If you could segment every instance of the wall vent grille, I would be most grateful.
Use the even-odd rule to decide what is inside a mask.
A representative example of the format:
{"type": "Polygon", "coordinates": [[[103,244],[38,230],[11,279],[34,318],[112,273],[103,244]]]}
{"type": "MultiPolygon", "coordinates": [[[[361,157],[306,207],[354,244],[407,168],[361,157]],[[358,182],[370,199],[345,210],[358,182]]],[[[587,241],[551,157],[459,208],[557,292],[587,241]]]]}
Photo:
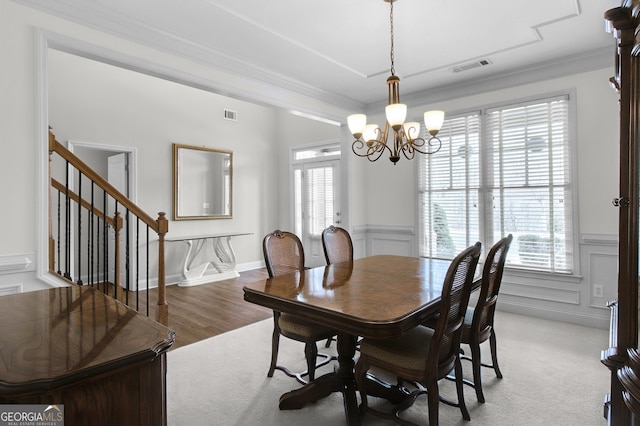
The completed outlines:
{"type": "Polygon", "coordinates": [[[237,112],[232,110],[226,109],[224,109],[224,119],[233,121],[237,121],[237,112]]]}
{"type": "Polygon", "coordinates": [[[492,63],[489,59],[482,59],[480,60],[456,66],[455,66],[451,68],[452,72],[456,73],[466,71],[472,69],[489,65],[492,63]]]}

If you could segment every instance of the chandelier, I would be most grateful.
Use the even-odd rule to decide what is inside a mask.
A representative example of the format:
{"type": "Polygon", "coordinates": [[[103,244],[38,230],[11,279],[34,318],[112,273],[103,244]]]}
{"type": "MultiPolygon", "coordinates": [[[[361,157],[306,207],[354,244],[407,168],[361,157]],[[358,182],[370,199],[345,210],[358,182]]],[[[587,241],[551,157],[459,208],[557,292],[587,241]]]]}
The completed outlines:
{"type": "Polygon", "coordinates": [[[444,120],[444,111],[429,111],[424,113],[424,124],[430,136],[427,141],[420,137],[420,122],[405,122],[407,111],[407,106],[401,103],[399,88],[400,79],[395,75],[394,56],[394,38],[393,5],[396,0],[383,0],[390,4],[390,33],[391,43],[390,47],[391,73],[387,80],[388,92],[388,103],[385,109],[386,123],[383,131],[377,124],[367,124],[366,114],[356,114],[348,116],[348,126],[355,139],[352,145],[353,152],[360,157],[365,157],[372,162],[377,161],[387,150],[390,155],[390,161],[395,164],[399,161],[401,152],[408,160],[414,158],[416,152],[424,154],[433,154],[440,150],[441,142],[437,135],[441,128],[444,120]],[[388,143],[390,135],[393,139],[392,145],[388,143]],[[393,130],[391,136],[389,130],[393,130]]]}

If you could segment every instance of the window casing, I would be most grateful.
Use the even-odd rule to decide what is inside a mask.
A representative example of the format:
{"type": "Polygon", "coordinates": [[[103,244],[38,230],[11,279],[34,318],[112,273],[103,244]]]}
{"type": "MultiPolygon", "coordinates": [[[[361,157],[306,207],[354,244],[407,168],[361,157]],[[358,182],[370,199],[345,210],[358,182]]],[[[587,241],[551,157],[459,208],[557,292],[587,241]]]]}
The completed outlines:
{"type": "Polygon", "coordinates": [[[486,250],[496,241],[510,233],[514,238],[507,260],[507,266],[558,273],[573,273],[574,221],[572,202],[575,190],[572,180],[569,127],[569,99],[567,94],[523,103],[505,105],[470,112],[448,118],[439,134],[443,144],[441,151],[433,155],[421,156],[418,161],[419,250],[420,256],[452,258],[460,251],[477,241],[482,241],[486,250]]]}

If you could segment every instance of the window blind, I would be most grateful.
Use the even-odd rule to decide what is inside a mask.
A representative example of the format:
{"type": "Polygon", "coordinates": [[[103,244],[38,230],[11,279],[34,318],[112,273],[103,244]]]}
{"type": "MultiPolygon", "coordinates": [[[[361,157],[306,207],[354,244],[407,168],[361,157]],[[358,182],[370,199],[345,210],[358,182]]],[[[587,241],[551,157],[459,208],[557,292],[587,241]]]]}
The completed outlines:
{"type": "Polygon", "coordinates": [[[424,256],[452,258],[458,252],[479,239],[488,248],[493,242],[510,233],[515,237],[506,263],[510,266],[544,270],[561,273],[571,272],[573,267],[573,215],[571,203],[572,193],[568,128],[568,96],[561,96],[523,103],[513,104],[470,113],[446,120],[441,133],[443,148],[439,153],[422,158],[418,167],[419,185],[420,254],[424,256]]]}

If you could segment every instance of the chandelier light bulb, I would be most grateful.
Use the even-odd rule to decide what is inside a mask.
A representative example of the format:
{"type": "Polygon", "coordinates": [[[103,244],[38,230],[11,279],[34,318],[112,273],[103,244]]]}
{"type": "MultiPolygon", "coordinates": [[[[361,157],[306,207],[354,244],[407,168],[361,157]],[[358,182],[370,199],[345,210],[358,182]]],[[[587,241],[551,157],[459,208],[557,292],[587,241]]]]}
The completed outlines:
{"type": "Polygon", "coordinates": [[[368,124],[370,125],[366,125],[362,135],[366,143],[367,141],[367,145],[371,146],[372,142],[373,141],[377,139],[379,126],[376,124],[368,124]]]}
{"type": "Polygon", "coordinates": [[[390,104],[385,107],[385,112],[386,118],[390,126],[396,131],[400,129],[406,118],[407,110],[407,106],[404,104],[398,104],[390,104]]]}
{"type": "Polygon", "coordinates": [[[444,118],[444,111],[439,111],[436,110],[432,111],[428,111],[424,113],[424,119],[425,125],[430,134],[434,136],[439,132],[443,124],[444,118]]]}
{"type": "Polygon", "coordinates": [[[348,125],[349,129],[356,139],[360,138],[362,135],[366,126],[366,122],[367,118],[365,114],[354,114],[347,117],[348,125]]]}
{"type": "Polygon", "coordinates": [[[418,138],[420,133],[420,123],[418,122],[406,122],[403,126],[404,128],[404,132],[408,139],[410,140],[414,140],[418,138]]]}

